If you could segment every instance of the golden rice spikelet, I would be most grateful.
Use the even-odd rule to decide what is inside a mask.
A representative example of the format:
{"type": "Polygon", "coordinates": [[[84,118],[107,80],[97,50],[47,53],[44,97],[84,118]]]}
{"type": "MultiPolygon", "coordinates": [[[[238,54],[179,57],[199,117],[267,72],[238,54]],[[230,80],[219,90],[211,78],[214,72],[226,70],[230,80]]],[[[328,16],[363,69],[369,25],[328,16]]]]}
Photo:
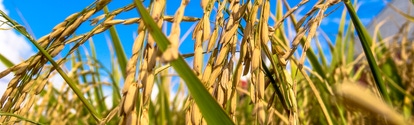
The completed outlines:
{"type": "Polygon", "coordinates": [[[269,3],[270,4],[269,0],[266,0],[266,2],[264,2],[263,7],[261,22],[262,21],[261,33],[260,36],[261,34],[261,39],[262,43],[266,45],[268,40],[269,40],[269,36],[267,35],[269,35],[268,31],[269,33],[268,24],[268,20],[270,16],[269,17],[270,11],[270,7],[269,3]]]}
{"type": "Polygon", "coordinates": [[[36,96],[38,94],[40,94],[40,93],[44,88],[46,84],[48,81],[46,80],[42,80],[38,86],[37,84],[37,87],[35,88],[35,92],[36,96]]]}
{"type": "Polygon", "coordinates": [[[244,61],[244,65],[243,74],[242,75],[244,76],[248,74],[249,72],[250,74],[251,62],[251,58],[249,56],[245,56],[244,61]]]}
{"type": "Polygon", "coordinates": [[[207,5],[210,0],[201,0],[200,4],[202,9],[205,11],[206,11],[206,9],[207,5]]]}
{"type": "Polygon", "coordinates": [[[19,110],[22,104],[22,103],[26,98],[27,93],[21,93],[21,94],[17,100],[14,104],[14,109],[12,110],[19,110]]]}
{"type": "MultiPolygon", "coordinates": [[[[0,99],[0,103],[3,104],[4,104],[4,103],[8,98],[9,94],[10,95],[14,88],[7,88],[5,92],[3,94],[2,98],[0,99]]],[[[1,104],[0,106],[1,108],[1,104]]]]}
{"type": "Polygon", "coordinates": [[[203,73],[202,76],[201,82],[206,86],[208,81],[209,81],[211,73],[212,73],[212,67],[211,63],[208,63],[205,68],[203,73]]]}
{"type": "Polygon", "coordinates": [[[197,125],[201,124],[201,122],[202,116],[196,103],[193,103],[191,107],[191,121],[193,125],[197,125]]]}
{"type": "Polygon", "coordinates": [[[258,96],[259,99],[264,99],[265,91],[265,77],[264,72],[260,71],[259,70],[256,84],[257,88],[258,96]]]}
{"type": "Polygon", "coordinates": [[[265,105],[262,101],[258,101],[258,104],[256,104],[257,108],[256,107],[257,112],[257,116],[259,123],[260,124],[264,125],[266,120],[265,105]]]}
{"type": "Polygon", "coordinates": [[[116,20],[108,20],[104,21],[103,25],[104,23],[104,26],[111,26],[117,24],[119,24],[125,22],[125,20],[118,19],[116,20]]]}
{"type": "Polygon", "coordinates": [[[228,67],[227,67],[226,69],[225,67],[223,71],[222,71],[220,84],[223,89],[226,90],[229,88],[229,84],[228,86],[229,83],[229,79],[230,81],[229,76],[230,76],[229,69],[228,67]]]}
{"type": "Polygon", "coordinates": [[[290,74],[287,70],[286,67],[284,70],[283,68],[283,73],[286,80],[286,91],[287,91],[286,95],[287,101],[289,105],[290,106],[292,111],[295,112],[297,111],[297,103],[294,90],[293,89],[294,84],[290,74]]]}
{"type": "Polygon", "coordinates": [[[98,10],[102,9],[104,7],[113,0],[99,0],[97,4],[96,2],[96,7],[94,7],[98,10]]]}
{"type": "Polygon", "coordinates": [[[224,9],[227,1],[222,1],[224,2],[221,2],[218,9],[216,13],[215,24],[217,26],[215,26],[212,34],[208,42],[207,49],[208,52],[212,50],[217,41],[218,37],[218,33],[219,29],[218,26],[221,25],[222,25],[223,19],[223,12],[222,12],[224,9]]]}
{"type": "Polygon", "coordinates": [[[226,44],[232,39],[236,32],[238,28],[238,25],[233,25],[229,31],[225,32],[224,36],[221,38],[224,39],[220,41],[220,43],[225,44],[226,44]]]}
{"type": "Polygon", "coordinates": [[[141,50],[142,48],[143,42],[144,44],[145,32],[145,25],[142,25],[143,23],[142,24],[140,20],[140,25],[138,27],[138,35],[134,42],[134,45],[133,50],[141,50]],[[135,45],[136,44],[138,45],[135,45]]]}
{"type": "Polygon", "coordinates": [[[203,75],[201,80],[203,84],[207,87],[208,87],[208,83],[210,82],[207,82],[211,80],[210,77],[213,71],[213,68],[214,60],[216,57],[218,51],[217,50],[217,49],[213,51],[206,65],[206,68],[204,70],[203,75]]]}
{"type": "MultiPolygon", "coordinates": [[[[145,60],[140,62],[142,63],[141,66],[139,68],[139,72],[140,70],[138,78],[139,80],[143,80],[146,75],[147,77],[148,71],[148,64],[146,63],[149,63],[145,60]]],[[[124,92],[127,90],[124,91],[124,88],[122,92],[124,92]]]]}
{"type": "Polygon", "coordinates": [[[238,105],[237,102],[238,99],[237,92],[236,90],[235,93],[234,93],[232,98],[231,96],[230,109],[230,115],[234,123],[235,122],[237,121],[236,113],[237,105],[238,105]]]}
{"type": "Polygon", "coordinates": [[[221,65],[224,61],[228,55],[228,53],[230,45],[229,44],[225,44],[220,51],[220,52],[216,60],[216,64],[219,65],[221,65]]]}
{"type": "Polygon", "coordinates": [[[24,85],[24,86],[22,90],[23,93],[28,93],[31,89],[32,88],[33,88],[34,83],[39,81],[37,80],[32,80],[28,82],[24,85]]]}
{"type": "Polygon", "coordinates": [[[9,81],[8,88],[15,88],[19,82],[20,80],[21,82],[20,77],[22,76],[18,76],[14,77],[10,82],[9,81]]]}
{"type": "Polygon", "coordinates": [[[66,44],[74,42],[81,39],[85,37],[87,35],[81,35],[73,37],[65,42],[66,44]]]}
{"type": "MultiPolygon", "coordinates": [[[[6,104],[2,103],[4,104],[2,108],[3,109],[10,109],[12,106],[12,97],[9,97],[7,100],[6,104]]],[[[14,90],[12,93],[15,92],[14,90]]]]}
{"type": "Polygon", "coordinates": [[[49,40],[52,40],[53,39],[62,33],[65,29],[65,27],[60,27],[62,28],[59,28],[53,31],[49,36],[49,40]]]}
{"type": "Polygon", "coordinates": [[[99,125],[103,125],[107,124],[107,122],[113,118],[117,113],[118,111],[119,113],[119,109],[120,109],[118,105],[117,107],[113,108],[105,118],[100,121],[99,125]]]}
{"type": "Polygon", "coordinates": [[[65,46],[65,44],[61,44],[53,50],[50,54],[50,56],[54,57],[62,51],[65,46]]]}
{"type": "Polygon", "coordinates": [[[115,17],[114,11],[112,14],[108,15],[107,16],[105,20],[113,20],[115,17]]]}
{"type": "MultiPolygon", "coordinates": [[[[217,95],[216,100],[219,105],[220,103],[220,106],[224,106],[225,102],[226,98],[225,100],[225,94],[224,96],[225,93],[223,88],[218,86],[216,88],[216,93],[217,95]]],[[[220,83],[223,84],[225,83],[220,83]]]]}
{"type": "Polygon", "coordinates": [[[192,125],[191,122],[192,124],[191,117],[191,108],[187,108],[185,111],[185,125],[192,125]]]}
{"type": "Polygon", "coordinates": [[[235,68],[236,68],[234,73],[233,74],[232,79],[233,77],[233,81],[232,88],[233,88],[237,87],[240,81],[240,79],[242,75],[242,71],[243,69],[242,64],[243,60],[241,59],[245,56],[241,54],[240,55],[240,59],[239,59],[235,68]]]}
{"type": "Polygon", "coordinates": [[[74,13],[70,15],[66,18],[65,17],[65,21],[67,21],[67,22],[72,20],[78,17],[79,15],[79,13],[74,13]]]}
{"type": "Polygon", "coordinates": [[[125,99],[123,105],[123,111],[127,114],[129,114],[132,110],[133,112],[135,101],[136,103],[136,95],[138,91],[137,90],[137,84],[135,83],[133,84],[131,84],[127,93],[125,97],[125,99]]]}
{"type": "Polygon", "coordinates": [[[83,22],[89,19],[96,11],[96,9],[94,8],[90,10],[84,14],[81,18],[82,22],[83,22]]]}
{"type": "Polygon", "coordinates": [[[259,48],[254,48],[252,56],[251,67],[251,71],[253,71],[253,72],[257,70],[259,67],[261,63],[261,52],[259,48]]]}
{"type": "Polygon", "coordinates": [[[103,32],[107,30],[109,27],[105,27],[105,26],[100,25],[98,26],[93,30],[92,34],[98,34],[103,32]]]}
{"type": "Polygon", "coordinates": [[[19,114],[23,114],[21,115],[26,114],[27,114],[27,112],[31,109],[32,105],[33,107],[34,101],[38,100],[36,98],[36,96],[31,95],[28,100],[28,102],[27,100],[24,106],[20,111],[19,114]]]}
{"type": "Polygon", "coordinates": [[[14,70],[16,75],[21,74],[25,71],[27,70],[27,66],[30,64],[27,62],[23,62],[19,64],[14,67],[10,68],[14,70]]]}
{"type": "Polygon", "coordinates": [[[137,125],[138,123],[138,117],[135,111],[133,111],[129,114],[128,115],[126,121],[125,120],[126,125],[137,125]]]}
{"type": "Polygon", "coordinates": [[[65,29],[60,36],[61,37],[63,38],[64,37],[68,36],[74,32],[79,26],[82,22],[82,20],[80,19],[76,19],[73,24],[72,24],[65,29]]]}
{"type": "Polygon", "coordinates": [[[343,0],[329,0],[329,5],[333,5],[338,3],[342,1],[343,0]]]}
{"type": "Polygon", "coordinates": [[[167,62],[174,61],[172,60],[178,59],[179,55],[179,53],[178,49],[175,49],[179,47],[168,46],[168,48],[163,52],[162,57],[162,61],[167,62]]]}
{"type": "Polygon", "coordinates": [[[154,20],[158,25],[160,27],[162,25],[162,21],[161,16],[164,10],[166,3],[166,1],[164,0],[158,0],[153,3],[154,4],[153,8],[152,13],[151,15],[154,20]]]}
{"type": "MultiPolygon", "coordinates": [[[[126,25],[137,23],[141,22],[140,21],[140,18],[131,18],[126,20],[122,23],[126,25]]],[[[140,26],[141,26],[141,25],[140,24],[140,26]]]]}
{"type": "MultiPolygon", "coordinates": [[[[256,81],[250,81],[251,85],[252,84],[250,88],[249,86],[250,90],[249,93],[250,91],[250,97],[253,103],[256,104],[257,102],[256,89],[255,84],[257,83],[253,83],[256,81]]],[[[254,79],[255,78],[254,74],[251,74],[251,79],[254,79]]]]}
{"type": "Polygon", "coordinates": [[[259,1],[255,1],[252,9],[249,10],[251,10],[250,13],[250,19],[249,23],[251,26],[255,26],[254,25],[256,22],[258,12],[259,14],[258,10],[261,5],[261,0],[257,0],[259,1]]]}
{"type": "Polygon", "coordinates": [[[157,52],[159,52],[157,47],[155,46],[153,47],[148,47],[147,55],[148,55],[147,59],[148,63],[147,62],[148,67],[147,65],[147,70],[148,72],[152,71],[154,67],[156,64],[156,58],[158,57],[157,54],[158,56],[157,52]]]}
{"type": "Polygon", "coordinates": [[[203,32],[203,36],[202,41],[205,41],[209,39],[210,37],[211,32],[210,29],[211,31],[209,16],[205,14],[203,18],[203,30],[202,28],[203,32]]]}
{"type": "Polygon", "coordinates": [[[196,35],[196,39],[194,45],[194,55],[193,68],[197,76],[200,78],[202,77],[201,74],[202,67],[203,61],[202,55],[203,51],[202,44],[203,44],[202,37],[202,31],[200,31],[202,30],[198,31],[196,35]]]}
{"type": "MultiPolygon", "coordinates": [[[[52,30],[52,32],[56,32],[55,31],[63,28],[64,29],[66,27],[67,23],[67,21],[63,21],[65,22],[62,22],[55,26],[52,30]]],[[[42,41],[40,39],[42,39],[41,37],[38,41],[42,41]]],[[[47,37],[47,35],[46,35],[42,37],[47,37]]]]}
{"type": "Polygon", "coordinates": [[[17,117],[9,117],[11,118],[7,120],[11,122],[10,123],[16,122],[17,121],[17,117]]]}
{"type": "Polygon", "coordinates": [[[46,48],[46,47],[49,43],[50,42],[49,39],[49,35],[51,34],[46,34],[48,35],[45,35],[37,40],[37,41],[42,48],[46,48]]]}
{"type": "Polygon", "coordinates": [[[210,88],[215,82],[217,78],[221,73],[223,66],[224,65],[217,65],[219,66],[215,66],[212,73],[211,72],[210,79],[209,78],[208,83],[206,87],[210,88]]]}
{"type": "Polygon", "coordinates": [[[267,109],[268,112],[267,117],[267,124],[266,122],[267,125],[276,124],[276,118],[275,120],[276,116],[273,114],[275,114],[273,109],[267,109]]]}
{"type": "Polygon", "coordinates": [[[143,87],[144,87],[143,94],[142,96],[143,100],[142,104],[147,105],[149,104],[149,100],[151,96],[151,93],[153,88],[154,82],[154,76],[153,72],[151,73],[149,73],[147,77],[146,77],[144,81],[145,83],[143,87]]]}
{"type": "Polygon", "coordinates": [[[90,25],[95,25],[101,20],[104,18],[105,18],[106,14],[101,14],[103,15],[100,15],[90,20],[90,25]]]}
{"type": "Polygon", "coordinates": [[[218,29],[216,26],[213,31],[212,35],[209,40],[208,42],[207,51],[208,52],[210,52],[213,48],[217,40],[218,36],[218,29]]]}
{"type": "Polygon", "coordinates": [[[4,122],[7,117],[8,116],[0,116],[0,123],[4,123],[4,122]]]}

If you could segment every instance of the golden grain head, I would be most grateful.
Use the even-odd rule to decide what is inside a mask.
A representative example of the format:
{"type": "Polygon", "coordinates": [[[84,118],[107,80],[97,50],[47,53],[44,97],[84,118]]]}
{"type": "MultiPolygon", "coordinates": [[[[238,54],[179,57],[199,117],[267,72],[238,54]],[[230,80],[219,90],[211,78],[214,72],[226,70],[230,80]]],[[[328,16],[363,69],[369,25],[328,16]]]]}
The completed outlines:
{"type": "Polygon", "coordinates": [[[35,89],[35,93],[36,95],[40,94],[40,93],[44,88],[47,83],[47,80],[42,80],[38,86],[37,84],[37,87],[35,89]]]}
{"type": "Polygon", "coordinates": [[[85,37],[87,35],[81,35],[73,37],[65,42],[65,44],[68,44],[79,40],[85,37]]]}
{"type": "Polygon", "coordinates": [[[108,20],[104,21],[103,25],[104,23],[104,26],[110,26],[118,24],[125,22],[125,20],[117,19],[115,20],[108,20]]]}
{"type": "Polygon", "coordinates": [[[251,71],[253,71],[253,72],[257,70],[259,68],[261,61],[261,56],[260,58],[261,52],[259,48],[255,48],[253,51],[252,58],[251,71]]]}
{"type": "Polygon", "coordinates": [[[49,36],[49,40],[52,40],[53,39],[62,33],[65,29],[65,27],[61,27],[57,29],[52,32],[49,36]]]}
{"type": "Polygon", "coordinates": [[[81,18],[82,22],[83,22],[89,19],[96,11],[95,9],[92,9],[87,12],[81,17],[82,19],[81,18]]]}
{"type": "Polygon", "coordinates": [[[266,113],[264,109],[265,109],[264,103],[260,101],[259,100],[259,104],[255,106],[259,106],[255,109],[258,110],[257,113],[257,117],[260,124],[265,124],[266,118],[266,113]]]}
{"type": "Polygon", "coordinates": [[[149,73],[147,77],[146,76],[145,80],[143,80],[145,83],[144,90],[143,90],[144,92],[142,96],[143,100],[142,104],[147,105],[149,105],[149,100],[150,102],[149,98],[150,100],[152,90],[154,85],[154,75],[152,71],[151,73],[149,73]]]}
{"type": "MultiPolygon", "coordinates": [[[[13,90],[13,88],[7,88],[5,92],[3,94],[1,99],[0,100],[1,104],[2,104],[6,103],[4,102],[6,101],[13,90]]],[[[3,105],[0,105],[0,106],[1,107],[3,105]]]]}
{"type": "Polygon", "coordinates": [[[201,124],[202,115],[201,114],[198,107],[194,102],[191,107],[192,107],[191,110],[191,120],[192,124],[201,124]]]}
{"type": "Polygon", "coordinates": [[[76,18],[79,14],[80,13],[74,13],[70,15],[64,20],[67,21],[71,21],[71,20],[76,18]]]}
{"type": "Polygon", "coordinates": [[[35,82],[38,82],[33,80],[31,81],[29,81],[28,84],[27,82],[25,86],[24,84],[24,89],[23,87],[22,92],[26,93],[30,92],[28,91],[31,90],[31,89],[34,85],[35,82]]]}
{"type": "Polygon", "coordinates": [[[135,111],[131,112],[127,117],[127,119],[126,124],[129,125],[135,125],[139,123],[137,123],[138,121],[138,117],[135,111]]]}
{"type": "Polygon", "coordinates": [[[107,30],[109,27],[105,26],[100,26],[96,28],[92,33],[93,34],[98,34],[103,32],[107,30]]]}
{"type": "MultiPolygon", "coordinates": [[[[59,29],[64,28],[65,28],[67,24],[66,20],[65,22],[62,22],[55,26],[52,30],[52,32],[54,32],[59,29]]],[[[43,38],[41,38],[37,41],[41,41],[39,40],[43,38]]],[[[47,36],[46,34],[44,37],[47,36]]]]}
{"type": "Polygon", "coordinates": [[[60,45],[53,50],[50,54],[50,56],[54,57],[62,51],[65,46],[66,45],[62,44],[60,45]]]}
{"type": "Polygon", "coordinates": [[[138,122],[140,123],[138,124],[144,125],[148,125],[150,123],[149,118],[148,109],[143,109],[140,119],[138,122]]]}
{"type": "Polygon", "coordinates": [[[137,84],[133,83],[135,84],[131,84],[129,88],[123,104],[123,108],[124,112],[128,114],[129,113],[133,111],[135,102],[136,102],[137,86],[137,84]]]}
{"type": "Polygon", "coordinates": [[[140,18],[131,18],[126,20],[122,23],[126,25],[137,23],[141,22],[140,21],[140,18]]]}

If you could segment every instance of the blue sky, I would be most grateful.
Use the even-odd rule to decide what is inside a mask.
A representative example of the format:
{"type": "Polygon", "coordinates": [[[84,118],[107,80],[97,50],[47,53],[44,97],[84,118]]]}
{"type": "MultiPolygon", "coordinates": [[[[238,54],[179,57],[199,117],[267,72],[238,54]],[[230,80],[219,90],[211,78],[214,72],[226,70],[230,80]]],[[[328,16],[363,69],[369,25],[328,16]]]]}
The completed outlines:
{"type": "MultiPolygon", "coordinates": [[[[52,28],[57,24],[63,21],[67,16],[80,11],[95,0],[46,0],[42,1],[24,0],[0,0],[0,9],[7,12],[8,15],[27,28],[30,33],[36,38],[38,38],[51,32],[52,28]]],[[[11,59],[15,63],[17,63],[37,52],[35,48],[29,44],[21,35],[13,31],[6,31],[0,30],[0,53],[11,59]]],[[[382,0],[365,0],[367,1],[362,1],[358,13],[364,24],[368,24],[385,5],[382,0]]],[[[127,54],[127,58],[129,58],[131,54],[132,43],[136,34],[136,30],[138,26],[135,24],[133,25],[117,25],[116,27],[121,39],[122,43],[127,54]]],[[[339,9],[328,16],[322,23],[321,27],[332,39],[336,34],[339,20],[344,6],[341,3],[327,10],[330,11],[339,6],[339,9]]],[[[97,49],[98,59],[102,62],[109,62],[110,58],[107,39],[110,34],[106,32],[93,37],[94,42],[97,49]]],[[[191,0],[185,11],[185,16],[201,17],[202,13],[200,6],[199,0],[191,0]]],[[[193,42],[191,39],[191,35],[189,35],[180,46],[180,51],[183,53],[189,53],[193,51],[193,42]]],[[[182,1],[176,0],[167,1],[166,15],[174,15],[175,11],[182,1]]],[[[114,0],[109,4],[108,9],[113,10],[125,6],[133,1],[121,0],[114,0]]],[[[116,19],[126,19],[139,16],[136,10],[131,10],[130,12],[124,13],[116,17],[116,19]]],[[[79,30],[76,31],[76,34],[80,34],[88,32],[92,28],[88,23],[84,23],[79,30]]],[[[2,94],[8,81],[11,79],[10,75],[0,80],[0,94],[2,94]]],[[[194,23],[183,22],[181,25],[181,36],[183,36],[186,32],[194,23]]],[[[312,0],[303,7],[298,15],[301,15],[311,8],[309,6],[314,4],[315,0],[312,0]]],[[[271,11],[274,12],[275,0],[271,0],[271,11]]],[[[289,0],[291,5],[295,5],[301,0],[289,0]]],[[[6,68],[0,63],[0,70],[2,71],[6,68]]],[[[94,15],[93,18],[103,13],[102,12],[94,15]]],[[[110,63],[105,63],[106,67],[109,67],[110,63]]],[[[273,20],[268,23],[273,26],[273,20]]],[[[88,48],[88,44],[83,45],[88,48]]],[[[211,20],[214,20],[214,15],[211,20]]]]}
{"type": "MultiPolygon", "coordinates": [[[[59,0],[38,2],[38,1],[8,0],[4,0],[3,3],[9,12],[9,16],[16,20],[18,22],[28,28],[35,38],[39,38],[44,35],[48,34],[55,25],[61,22],[69,15],[80,11],[94,1],[92,0],[73,0],[69,1],[59,0]]],[[[361,1],[362,5],[359,10],[358,13],[364,23],[368,23],[380,10],[384,5],[381,0],[371,0],[367,1],[361,1]]],[[[343,6],[342,4],[338,4],[328,10],[328,11],[333,10],[333,8],[339,7],[339,9],[330,15],[323,21],[321,27],[327,34],[332,36],[336,34],[338,22],[343,6]]],[[[128,55],[132,52],[130,50],[133,40],[134,34],[137,28],[137,25],[117,25],[118,32],[128,55]]],[[[202,11],[199,5],[199,0],[191,0],[184,15],[188,16],[199,17],[202,15],[202,11]]],[[[98,47],[98,53],[104,53],[101,55],[109,55],[105,54],[108,49],[103,36],[109,33],[103,33],[105,34],[93,37],[95,42],[98,47]]],[[[173,15],[180,4],[180,0],[169,0],[167,3],[167,8],[166,15],[173,15]]],[[[132,1],[122,0],[115,0],[108,6],[110,10],[122,7],[129,4],[132,1]]],[[[130,12],[117,16],[116,19],[125,19],[138,16],[136,10],[131,10],[130,12]]],[[[82,25],[82,26],[76,33],[80,34],[88,31],[92,28],[87,23],[82,25]]],[[[190,44],[183,44],[181,51],[184,53],[192,51],[193,46],[190,44]]],[[[186,30],[190,28],[193,23],[188,23],[184,22],[181,26],[182,30],[182,34],[184,34],[186,30]]],[[[312,5],[315,1],[307,3],[301,12],[303,13],[310,9],[307,5],[312,5]]],[[[298,0],[289,0],[292,6],[300,1],[298,0]]],[[[191,43],[191,37],[186,37],[188,38],[185,42],[191,43]]],[[[275,4],[275,0],[272,0],[271,6],[275,4]]],[[[274,22],[270,20],[270,25],[274,22]]],[[[93,16],[96,16],[103,13],[100,13],[93,16]]],[[[274,11],[274,6],[273,6],[272,11],[274,11]]]]}

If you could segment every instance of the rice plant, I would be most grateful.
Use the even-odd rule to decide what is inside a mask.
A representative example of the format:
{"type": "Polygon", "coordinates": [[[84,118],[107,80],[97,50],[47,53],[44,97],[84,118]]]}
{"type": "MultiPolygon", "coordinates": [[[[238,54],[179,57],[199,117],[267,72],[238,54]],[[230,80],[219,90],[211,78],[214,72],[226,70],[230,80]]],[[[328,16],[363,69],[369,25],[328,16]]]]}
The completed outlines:
{"type": "MultiPolygon", "coordinates": [[[[78,12],[68,16],[65,20],[55,26],[50,33],[36,40],[18,23],[1,11],[0,15],[6,20],[2,23],[24,35],[38,50],[37,54],[16,65],[0,54],[0,61],[10,68],[0,72],[0,78],[10,74],[14,75],[0,101],[0,123],[7,124],[190,124],[362,124],[413,124],[413,66],[414,45],[408,34],[409,27],[403,27],[391,38],[382,38],[379,31],[374,31],[374,37],[369,34],[355,12],[354,1],[346,0],[320,0],[313,2],[306,0],[298,1],[296,5],[291,5],[285,0],[279,0],[272,4],[270,0],[247,1],[233,0],[200,0],[203,13],[196,18],[184,14],[188,9],[189,0],[182,0],[174,15],[165,15],[167,5],[165,0],[153,0],[147,1],[135,0],[123,7],[111,10],[107,6],[112,0],[98,0],[78,12]],[[320,28],[321,22],[329,15],[331,8],[344,6],[335,40],[324,36],[324,30],[320,28]],[[106,67],[98,58],[93,40],[95,36],[104,32],[110,33],[111,67],[106,67]],[[139,24],[133,46],[123,46],[115,25],[139,24]],[[191,31],[194,50],[190,53],[180,53],[180,34],[185,31],[191,31]],[[120,19],[118,15],[130,11],[137,11],[139,14],[127,19],[120,19]],[[58,88],[52,80],[54,76],[61,76],[65,81],[58,88]],[[179,26],[183,21],[194,23],[194,29],[183,29],[179,26]],[[300,19],[296,13],[303,6],[311,7],[300,19]],[[92,25],[88,32],[80,32],[78,27],[83,24],[92,25]],[[355,53],[355,45],[358,41],[362,44],[364,53],[355,53]],[[81,54],[84,44],[90,44],[86,54],[81,54]],[[111,96],[104,96],[104,91],[108,87],[112,92],[111,96]],[[167,34],[160,29],[170,24],[167,34]],[[132,50],[131,56],[127,57],[126,50],[132,50]],[[110,82],[103,80],[103,76],[107,76],[110,82]],[[154,87],[159,91],[153,95],[154,87]],[[351,20],[347,21],[345,16],[350,16],[351,20]],[[289,34],[294,34],[293,39],[289,38],[289,34]],[[328,44],[323,49],[320,44],[328,44]],[[328,59],[326,55],[332,55],[332,59],[328,59]],[[171,86],[178,83],[178,87],[171,86]],[[110,104],[104,100],[110,100],[110,104]]],[[[409,20],[414,17],[401,11],[397,11],[409,20]]],[[[332,11],[342,11],[336,8],[332,11]]]]}

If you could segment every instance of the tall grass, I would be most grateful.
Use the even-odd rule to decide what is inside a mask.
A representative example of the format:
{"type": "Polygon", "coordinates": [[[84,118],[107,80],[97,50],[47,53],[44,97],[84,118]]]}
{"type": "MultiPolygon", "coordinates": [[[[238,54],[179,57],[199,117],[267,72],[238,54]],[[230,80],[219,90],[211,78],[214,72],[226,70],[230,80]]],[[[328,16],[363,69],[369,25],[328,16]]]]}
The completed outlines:
{"type": "MultiPolygon", "coordinates": [[[[10,82],[0,101],[0,123],[11,124],[19,123],[24,124],[408,124],[412,123],[413,101],[413,45],[408,38],[408,27],[403,27],[391,38],[372,39],[358,19],[351,1],[321,0],[313,4],[306,0],[292,6],[285,1],[276,1],[276,5],[270,4],[270,0],[254,1],[225,1],[201,0],[202,15],[198,17],[184,16],[189,0],[183,0],[174,15],[164,15],[167,1],[161,0],[144,2],[136,0],[125,6],[111,11],[106,6],[111,0],[100,0],[93,3],[81,11],[68,16],[65,20],[54,27],[50,33],[37,40],[30,36],[23,27],[2,12],[0,14],[7,20],[6,24],[24,35],[39,50],[37,54],[18,64],[14,64],[0,54],[0,61],[10,68],[0,73],[0,79],[8,74],[14,73],[14,77],[10,82]],[[106,67],[98,59],[93,39],[95,35],[108,31],[111,35],[111,67],[106,67]],[[329,13],[328,9],[342,5],[345,6],[335,39],[331,40],[320,27],[321,23],[329,13]],[[132,47],[122,45],[115,25],[138,24],[137,34],[132,47]],[[194,51],[190,54],[180,54],[179,49],[179,36],[183,30],[193,30],[194,51]],[[117,15],[128,11],[137,11],[139,15],[128,19],[117,19],[117,15]],[[301,19],[296,19],[295,12],[304,6],[312,7],[301,19]],[[78,27],[89,20],[93,23],[89,32],[79,33],[78,27]],[[180,29],[181,21],[194,22],[195,29],[180,29]],[[65,80],[61,87],[55,86],[52,80],[57,74],[65,80]],[[356,42],[362,42],[364,53],[354,53],[356,42]],[[180,80],[179,87],[173,89],[172,82],[176,75],[180,80]],[[160,28],[170,23],[169,34],[163,33],[160,28]],[[78,48],[89,41],[89,48],[83,52],[78,48]],[[104,87],[112,90],[112,96],[104,96],[104,87]],[[151,99],[154,86],[158,88],[155,99],[151,99]],[[132,50],[131,56],[127,58],[125,50],[132,50]],[[190,57],[194,60],[189,64],[184,60],[190,57]],[[293,40],[289,39],[288,34],[295,34],[293,40]],[[352,21],[347,22],[347,15],[351,16],[352,21]],[[288,31],[290,26],[294,29],[293,33],[288,31]],[[110,81],[102,80],[105,75],[110,81]],[[69,52],[63,52],[64,48],[68,48],[69,52]],[[333,55],[332,59],[327,59],[328,55],[333,55]],[[103,15],[96,15],[103,10],[103,15]],[[270,10],[273,5],[276,10],[270,10]],[[329,45],[323,48],[321,44],[329,45]],[[104,100],[111,100],[110,104],[104,100]],[[276,23],[270,26],[271,21],[276,23]]],[[[399,13],[410,19],[409,15],[399,11],[399,13]]],[[[381,34],[378,30],[374,34],[381,34]]]]}

